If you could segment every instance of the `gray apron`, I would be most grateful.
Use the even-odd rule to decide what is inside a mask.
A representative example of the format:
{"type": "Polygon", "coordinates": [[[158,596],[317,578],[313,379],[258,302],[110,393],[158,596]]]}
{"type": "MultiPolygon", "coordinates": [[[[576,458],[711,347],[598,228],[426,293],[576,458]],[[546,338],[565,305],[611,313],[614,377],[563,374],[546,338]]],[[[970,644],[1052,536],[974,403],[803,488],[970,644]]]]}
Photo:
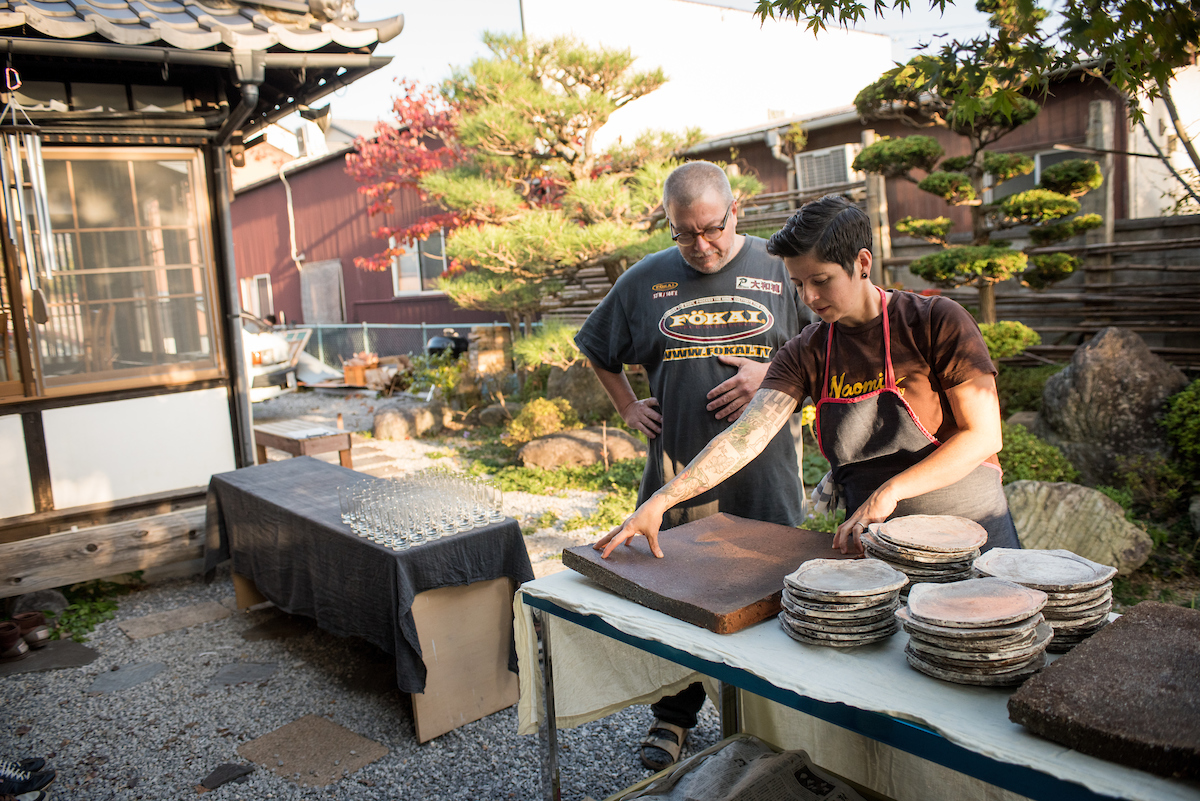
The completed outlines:
{"type": "MultiPolygon", "coordinates": [[[[897,388],[890,350],[890,331],[886,293],[879,289],[882,300],[885,382],[882,389],[853,398],[840,399],[828,397],[831,349],[836,324],[830,324],[821,396],[816,405],[816,428],[820,450],[831,465],[833,481],[843,486],[848,517],[884,482],[921,461],[941,444],[924,428],[897,388]]],[[[988,539],[983,551],[996,547],[1021,548],[1001,484],[1001,469],[985,461],[963,478],[948,486],[898,503],[892,517],[918,514],[959,516],[976,521],[988,531],[988,539]]]]}

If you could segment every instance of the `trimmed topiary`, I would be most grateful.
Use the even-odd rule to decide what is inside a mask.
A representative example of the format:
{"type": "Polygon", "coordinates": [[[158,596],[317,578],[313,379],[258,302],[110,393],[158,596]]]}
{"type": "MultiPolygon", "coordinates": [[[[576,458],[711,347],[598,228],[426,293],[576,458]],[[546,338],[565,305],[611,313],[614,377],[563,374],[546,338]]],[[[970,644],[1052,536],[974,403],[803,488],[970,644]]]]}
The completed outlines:
{"type": "Polygon", "coordinates": [[[916,135],[895,139],[881,139],[863,149],[855,158],[852,164],[854,170],[871,172],[891,177],[904,176],[910,169],[920,169],[926,171],[932,171],[944,152],[940,144],[932,137],[916,135]]]}
{"type": "Polygon", "coordinates": [[[1032,289],[1039,290],[1047,287],[1070,276],[1079,266],[1079,259],[1066,253],[1059,252],[1050,254],[1037,254],[1032,257],[1034,265],[1021,274],[1020,279],[1022,284],[1032,289]]]}
{"type": "Polygon", "coordinates": [[[944,286],[957,286],[964,282],[964,277],[983,277],[990,281],[1002,281],[1024,271],[1027,266],[1027,256],[1006,246],[992,245],[973,245],[947,248],[938,252],[919,257],[910,264],[910,272],[925,280],[944,286]]]}
{"type": "Polygon", "coordinates": [[[969,176],[963,173],[941,172],[934,172],[918,183],[918,188],[942,198],[947,203],[953,205],[961,205],[976,200],[976,193],[969,176]]]}
{"type": "Polygon", "coordinates": [[[1048,167],[1042,171],[1039,185],[1043,188],[1073,198],[1080,196],[1100,186],[1103,181],[1101,168],[1096,162],[1086,159],[1072,159],[1048,167]]]}
{"type": "Polygon", "coordinates": [[[895,223],[893,227],[899,233],[917,238],[935,241],[944,242],[950,230],[953,226],[953,222],[948,217],[939,217],[932,219],[918,219],[908,216],[895,223]]]}
{"type": "Polygon", "coordinates": [[[1080,206],[1079,202],[1067,196],[1045,189],[1034,189],[1009,196],[1002,201],[1000,208],[1005,218],[1014,222],[1033,224],[1051,221],[1079,212],[1080,206]]]}
{"type": "Polygon", "coordinates": [[[1168,398],[1164,405],[1165,411],[1160,423],[1165,428],[1169,442],[1175,447],[1178,460],[1191,477],[1200,477],[1200,379],[1194,381],[1181,391],[1168,398]]]}
{"type": "Polygon", "coordinates": [[[1079,476],[1078,471],[1062,453],[1059,449],[1039,438],[1022,426],[1004,423],[1002,427],[1003,448],[998,456],[1003,472],[1003,483],[1007,484],[1015,481],[1026,480],[1053,482],[1075,482],[1079,476]]]}
{"type": "Polygon", "coordinates": [[[950,157],[943,160],[938,167],[939,170],[945,172],[963,172],[974,162],[970,156],[959,156],[957,157],[950,157]]]}
{"type": "Polygon", "coordinates": [[[1093,213],[1074,217],[1062,221],[1034,227],[1030,231],[1031,240],[1035,245],[1044,246],[1064,241],[1085,231],[1097,228],[1103,225],[1103,218],[1098,214],[1093,213]]]}
{"type": "Polygon", "coordinates": [[[990,357],[994,360],[1014,356],[1024,351],[1029,347],[1040,344],[1041,340],[1040,335],[1035,331],[1019,321],[1000,321],[990,324],[980,324],[979,328],[987,345],[990,357]]]}
{"type": "Polygon", "coordinates": [[[1022,154],[1015,154],[995,153],[985,150],[984,155],[984,171],[994,176],[997,182],[1003,182],[1019,175],[1025,175],[1033,172],[1035,165],[1033,160],[1022,154]]]}

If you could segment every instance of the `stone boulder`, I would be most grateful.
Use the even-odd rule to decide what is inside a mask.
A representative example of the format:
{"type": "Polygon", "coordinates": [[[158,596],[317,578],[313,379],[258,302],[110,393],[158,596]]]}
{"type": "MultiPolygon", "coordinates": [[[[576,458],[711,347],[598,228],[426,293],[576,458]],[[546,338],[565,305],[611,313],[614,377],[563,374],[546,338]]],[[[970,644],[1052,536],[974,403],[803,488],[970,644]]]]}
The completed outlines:
{"type": "Polygon", "coordinates": [[[518,457],[525,466],[536,466],[545,469],[554,469],[565,466],[584,466],[603,462],[605,445],[607,448],[609,462],[636,457],[644,457],[647,452],[646,446],[634,437],[619,429],[608,428],[606,433],[600,426],[560,432],[536,439],[523,446],[518,452],[518,457]]]}
{"type": "Polygon", "coordinates": [[[523,408],[523,404],[508,402],[504,404],[493,404],[486,407],[479,412],[479,424],[492,427],[498,427],[506,425],[518,415],[523,408]]]}
{"type": "Polygon", "coordinates": [[[1096,562],[1116,567],[1120,575],[1127,575],[1145,563],[1153,547],[1152,541],[1146,532],[1127,521],[1122,507],[1097,490],[1066,482],[1017,481],[1005,486],[1009,507],[1022,544],[1025,548],[1042,550],[1065,549],[1096,562]]]}
{"type": "Polygon", "coordinates": [[[61,591],[51,589],[36,591],[18,596],[15,600],[11,612],[13,616],[26,612],[49,612],[56,616],[64,611],[68,605],[68,601],[61,591]]]}
{"type": "Polygon", "coordinates": [[[1044,388],[1042,408],[1034,428],[1035,434],[1060,449],[1079,470],[1087,484],[1111,484],[1118,456],[1167,453],[1169,448],[1164,431],[1158,424],[1164,401],[1187,385],[1187,378],[1182,372],[1152,353],[1137,333],[1110,327],[1103,330],[1075,352],[1068,367],[1048,380],[1044,388]]]}
{"type": "Polygon", "coordinates": [[[427,434],[436,434],[441,432],[453,416],[449,408],[440,398],[427,403],[399,401],[378,411],[374,414],[373,435],[377,439],[400,440],[411,439],[427,434]]]}
{"type": "Polygon", "coordinates": [[[552,399],[561,397],[567,399],[580,418],[608,418],[614,410],[610,399],[587,360],[580,360],[565,370],[556,366],[551,368],[547,381],[546,398],[552,399]]]}

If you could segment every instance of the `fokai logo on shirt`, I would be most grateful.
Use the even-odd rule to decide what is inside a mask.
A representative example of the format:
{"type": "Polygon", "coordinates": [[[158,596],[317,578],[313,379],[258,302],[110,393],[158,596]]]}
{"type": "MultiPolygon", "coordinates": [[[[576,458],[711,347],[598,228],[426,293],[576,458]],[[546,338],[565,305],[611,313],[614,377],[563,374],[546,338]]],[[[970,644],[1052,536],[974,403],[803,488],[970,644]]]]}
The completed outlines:
{"type": "Polygon", "coordinates": [[[735,341],[755,336],[771,329],[775,319],[767,307],[755,301],[737,296],[711,296],[687,301],[668,310],[660,320],[659,330],[670,338],[686,342],[699,343],[718,343],[735,341]]]}

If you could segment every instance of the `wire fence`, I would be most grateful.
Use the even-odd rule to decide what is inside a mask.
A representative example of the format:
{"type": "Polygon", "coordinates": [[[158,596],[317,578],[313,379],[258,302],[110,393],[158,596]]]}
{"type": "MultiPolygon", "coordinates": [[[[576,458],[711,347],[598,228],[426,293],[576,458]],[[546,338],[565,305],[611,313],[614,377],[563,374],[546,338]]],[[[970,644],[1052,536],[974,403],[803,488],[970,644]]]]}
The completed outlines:
{"type": "Polygon", "coordinates": [[[364,323],[348,325],[318,324],[303,327],[312,328],[312,334],[305,348],[306,352],[333,368],[340,370],[343,362],[352,358],[355,353],[366,351],[382,356],[388,356],[423,353],[427,342],[433,337],[443,335],[444,329],[453,329],[458,336],[466,337],[472,328],[483,327],[508,327],[508,323],[489,323],[458,325],[433,323],[411,324],[375,324],[364,323]]]}

